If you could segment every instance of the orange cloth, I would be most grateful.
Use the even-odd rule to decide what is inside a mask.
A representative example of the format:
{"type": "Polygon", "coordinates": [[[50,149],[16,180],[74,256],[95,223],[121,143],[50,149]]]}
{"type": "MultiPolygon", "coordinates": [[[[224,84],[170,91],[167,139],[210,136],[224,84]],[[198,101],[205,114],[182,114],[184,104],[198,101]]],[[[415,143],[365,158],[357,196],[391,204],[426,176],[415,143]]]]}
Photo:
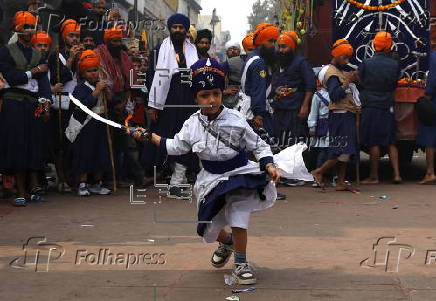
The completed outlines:
{"type": "Polygon", "coordinates": [[[255,47],[254,46],[253,39],[254,33],[248,33],[244,39],[242,40],[242,44],[244,49],[251,48],[255,47]]]}
{"type": "Polygon", "coordinates": [[[122,31],[120,28],[114,27],[113,28],[105,30],[104,35],[104,42],[106,43],[109,39],[122,38],[122,31]]]}
{"type": "Polygon", "coordinates": [[[353,48],[349,42],[345,39],[338,39],[333,45],[331,53],[333,57],[339,57],[337,56],[347,55],[351,56],[353,53],[353,48]]]}
{"type": "Polygon", "coordinates": [[[17,32],[21,31],[24,25],[27,24],[35,26],[37,21],[36,17],[32,14],[30,12],[24,11],[18,11],[15,15],[13,19],[14,30],[17,32]]]}
{"type": "Polygon", "coordinates": [[[96,52],[92,50],[87,50],[83,51],[78,62],[78,64],[80,72],[82,72],[90,68],[99,67],[100,65],[100,59],[96,52]]]}
{"type": "Polygon", "coordinates": [[[67,19],[62,23],[61,30],[62,38],[65,39],[67,35],[71,32],[81,33],[80,32],[80,27],[78,23],[75,20],[71,19],[67,19]]]}
{"type": "Polygon", "coordinates": [[[253,39],[256,46],[262,45],[263,44],[270,40],[277,40],[280,34],[279,28],[269,23],[263,23],[258,25],[257,24],[256,30],[255,30],[253,39]]]}
{"type": "Polygon", "coordinates": [[[45,43],[49,45],[51,48],[52,40],[48,34],[44,31],[40,31],[33,35],[31,41],[31,45],[34,46],[39,43],[45,43]]]}
{"type": "Polygon", "coordinates": [[[292,50],[295,50],[298,44],[298,35],[293,31],[288,31],[281,34],[278,39],[277,42],[278,45],[282,44],[286,44],[290,46],[292,50]]]}
{"type": "Polygon", "coordinates": [[[393,43],[392,39],[392,35],[390,33],[383,31],[379,31],[375,36],[373,40],[374,49],[377,51],[383,51],[387,53],[391,51],[392,43],[393,43]]]}

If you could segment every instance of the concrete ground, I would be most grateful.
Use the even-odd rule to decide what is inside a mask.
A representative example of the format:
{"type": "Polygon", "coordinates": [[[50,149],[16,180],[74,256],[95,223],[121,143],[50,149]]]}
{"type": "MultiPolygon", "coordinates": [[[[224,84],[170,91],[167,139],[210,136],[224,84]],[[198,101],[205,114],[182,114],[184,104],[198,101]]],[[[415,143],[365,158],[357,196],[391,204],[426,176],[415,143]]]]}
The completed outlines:
{"type": "MultiPolygon", "coordinates": [[[[216,244],[204,244],[195,232],[196,209],[194,203],[163,198],[159,200],[157,190],[153,189],[143,192],[147,197],[135,197],[139,192],[134,191],[132,199],[146,204],[130,204],[128,188],[109,196],[81,198],[71,195],[49,194],[47,203],[33,203],[24,208],[13,208],[4,200],[0,201],[0,300],[137,300],[146,301],[223,300],[232,295],[232,287],[224,284],[224,275],[231,273],[231,261],[223,269],[215,269],[208,263],[216,244]]],[[[255,266],[258,280],[255,291],[238,293],[241,300],[436,300],[436,221],[434,214],[436,207],[436,186],[420,186],[415,184],[423,172],[422,156],[403,174],[409,181],[402,185],[364,186],[360,194],[339,193],[329,189],[324,193],[309,186],[297,188],[278,188],[289,196],[270,209],[253,215],[249,231],[248,258],[255,266]]]]}

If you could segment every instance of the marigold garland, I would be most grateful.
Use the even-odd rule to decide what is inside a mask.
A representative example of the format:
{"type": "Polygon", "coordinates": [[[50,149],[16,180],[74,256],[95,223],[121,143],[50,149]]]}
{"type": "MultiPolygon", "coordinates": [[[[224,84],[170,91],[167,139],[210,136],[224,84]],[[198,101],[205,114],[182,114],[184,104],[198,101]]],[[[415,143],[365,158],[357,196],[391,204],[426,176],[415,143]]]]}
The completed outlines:
{"type": "Polygon", "coordinates": [[[394,7],[403,3],[406,0],[398,0],[390,4],[385,5],[377,6],[366,5],[354,0],[346,0],[347,2],[356,6],[360,8],[365,10],[376,11],[384,11],[394,7]]]}

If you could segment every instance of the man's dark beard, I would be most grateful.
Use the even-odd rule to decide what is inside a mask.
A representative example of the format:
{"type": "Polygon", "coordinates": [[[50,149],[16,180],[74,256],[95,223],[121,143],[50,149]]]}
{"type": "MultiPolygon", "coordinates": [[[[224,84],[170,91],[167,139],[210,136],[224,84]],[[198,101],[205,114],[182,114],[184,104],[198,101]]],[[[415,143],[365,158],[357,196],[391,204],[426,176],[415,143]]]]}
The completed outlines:
{"type": "Polygon", "coordinates": [[[288,52],[288,53],[281,54],[283,53],[278,53],[278,60],[281,67],[288,66],[291,64],[294,58],[294,56],[293,52],[288,52]]]}
{"type": "Polygon", "coordinates": [[[274,66],[276,62],[276,58],[275,56],[274,49],[268,49],[263,46],[261,46],[259,52],[260,56],[264,59],[265,63],[269,66],[274,66]]]}
{"type": "Polygon", "coordinates": [[[186,34],[179,32],[175,32],[170,34],[171,41],[175,44],[179,44],[183,43],[183,42],[186,38],[186,34]]]}
{"type": "Polygon", "coordinates": [[[120,58],[122,48],[120,47],[122,46],[116,46],[108,45],[108,50],[112,56],[113,57],[120,58]]]}

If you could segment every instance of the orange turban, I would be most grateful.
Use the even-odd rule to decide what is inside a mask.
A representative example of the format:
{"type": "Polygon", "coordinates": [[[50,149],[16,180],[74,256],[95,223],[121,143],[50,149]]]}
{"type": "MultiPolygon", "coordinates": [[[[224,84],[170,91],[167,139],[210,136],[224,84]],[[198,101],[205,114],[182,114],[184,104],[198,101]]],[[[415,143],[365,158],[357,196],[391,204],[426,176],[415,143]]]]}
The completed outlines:
{"type": "Polygon", "coordinates": [[[80,32],[80,27],[75,20],[71,19],[67,19],[62,23],[61,30],[61,34],[63,39],[65,39],[67,35],[71,32],[81,33],[80,32]]]}
{"type": "Polygon", "coordinates": [[[288,31],[281,34],[278,39],[278,44],[286,44],[290,46],[292,50],[295,50],[297,46],[298,42],[298,35],[293,31],[288,31]]]}
{"type": "Polygon", "coordinates": [[[373,40],[374,49],[377,51],[383,51],[387,53],[390,52],[392,45],[393,41],[392,40],[392,36],[390,33],[383,31],[379,31],[375,36],[373,40]]]}
{"type": "Polygon", "coordinates": [[[120,28],[114,27],[113,28],[105,30],[104,35],[104,42],[106,42],[111,39],[120,38],[122,38],[122,31],[120,28]]]}
{"type": "Polygon", "coordinates": [[[331,53],[333,57],[339,57],[337,56],[347,55],[351,56],[353,53],[353,48],[349,42],[345,39],[338,39],[333,45],[331,53]]]}
{"type": "Polygon", "coordinates": [[[15,15],[13,19],[13,24],[14,28],[13,28],[15,32],[21,31],[24,25],[27,24],[35,26],[37,21],[36,17],[32,14],[30,12],[24,11],[18,11],[15,15]]]}
{"type": "Polygon", "coordinates": [[[255,47],[254,46],[253,39],[254,33],[248,33],[244,39],[242,40],[242,44],[244,49],[251,48],[255,47]]]}
{"type": "Polygon", "coordinates": [[[268,23],[265,23],[257,25],[256,30],[255,29],[253,40],[255,45],[257,46],[261,45],[270,40],[277,40],[280,34],[279,29],[280,28],[278,28],[272,24],[268,23]]]}
{"type": "Polygon", "coordinates": [[[86,50],[81,53],[81,55],[78,64],[80,72],[82,72],[88,69],[101,66],[100,65],[100,59],[96,52],[92,50],[86,50]]]}
{"type": "Polygon", "coordinates": [[[39,43],[44,43],[49,45],[49,47],[51,46],[52,42],[52,40],[48,34],[44,31],[40,31],[33,35],[31,41],[31,45],[34,46],[39,43]]]}

